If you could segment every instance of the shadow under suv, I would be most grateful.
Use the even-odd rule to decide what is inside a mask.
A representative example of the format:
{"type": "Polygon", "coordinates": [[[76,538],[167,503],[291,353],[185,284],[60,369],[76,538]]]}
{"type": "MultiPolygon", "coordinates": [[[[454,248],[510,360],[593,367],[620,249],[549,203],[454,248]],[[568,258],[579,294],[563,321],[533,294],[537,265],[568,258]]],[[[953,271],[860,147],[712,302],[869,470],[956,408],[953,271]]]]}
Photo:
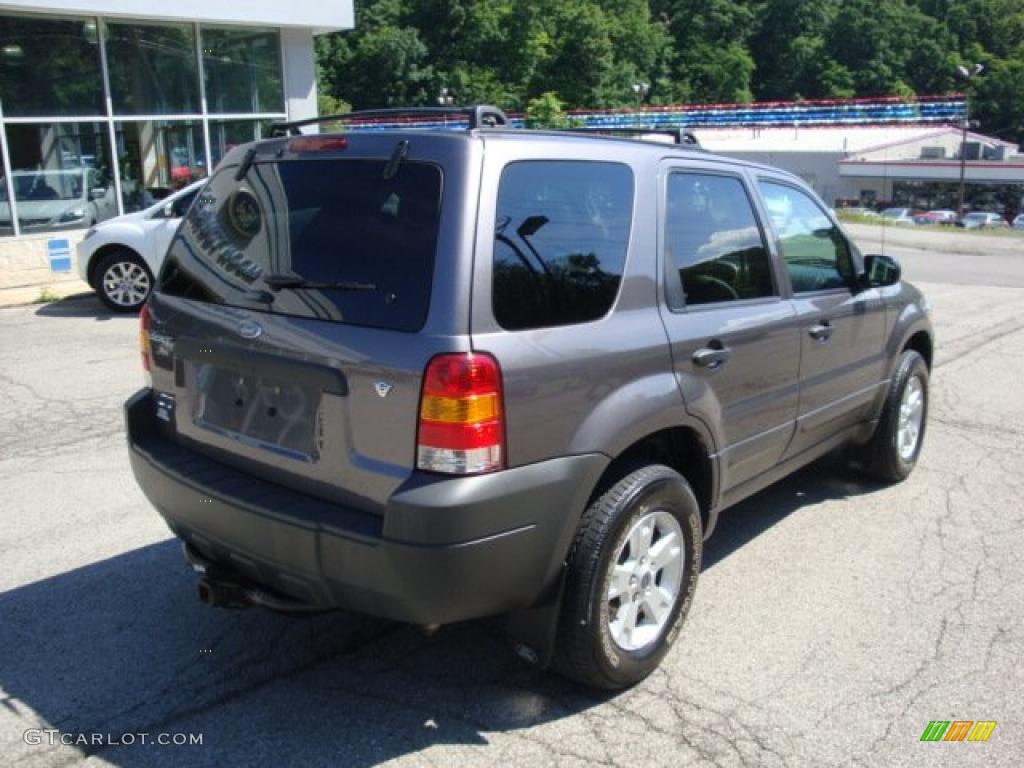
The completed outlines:
{"type": "Polygon", "coordinates": [[[142,360],[152,382],[125,404],[131,461],[138,483],[177,536],[200,577],[199,595],[212,604],[296,611],[344,608],[427,626],[508,613],[510,633],[530,656],[588,685],[618,689],[648,676],[669,649],[690,606],[700,569],[702,546],[722,510],[838,446],[853,445],[865,467],[888,481],[906,478],[918,458],[925,427],[932,333],[925,301],[887,256],[862,256],[809,187],[790,174],[681,146],[613,137],[508,129],[498,110],[475,108],[467,131],[354,131],[331,135],[285,135],[237,148],[201,191],[172,241],[158,284],[142,315],[142,360]]]}

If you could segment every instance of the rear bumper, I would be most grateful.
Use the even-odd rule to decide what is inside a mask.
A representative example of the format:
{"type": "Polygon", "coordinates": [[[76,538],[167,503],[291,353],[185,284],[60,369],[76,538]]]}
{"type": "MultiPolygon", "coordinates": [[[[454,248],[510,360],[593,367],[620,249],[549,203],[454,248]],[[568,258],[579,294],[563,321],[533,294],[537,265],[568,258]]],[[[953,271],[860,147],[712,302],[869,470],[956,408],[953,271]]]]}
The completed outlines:
{"type": "Polygon", "coordinates": [[[459,479],[415,473],[389,498],[383,516],[341,506],[287,489],[217,462],[159,434],[150,390],[141,390],[126,403],[125,409],[131,464],[137,482],[175,534],[209,560],[256,583],[308,604],[326,608],[341,607],[387,618],[417,623],[447,623],[529,607],[556,581],[586,500],[608,462],[606,457],[596,454],[561,458],[487,475],[459,479]]]}

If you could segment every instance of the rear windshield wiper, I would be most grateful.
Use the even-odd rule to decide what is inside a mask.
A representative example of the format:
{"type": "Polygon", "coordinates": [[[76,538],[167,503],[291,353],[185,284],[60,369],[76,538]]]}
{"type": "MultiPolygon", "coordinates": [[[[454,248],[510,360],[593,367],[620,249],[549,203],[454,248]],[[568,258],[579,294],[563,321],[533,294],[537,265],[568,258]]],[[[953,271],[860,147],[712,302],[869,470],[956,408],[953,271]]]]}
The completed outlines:
{"type": "Polygon", "coordinates": [[[378,289],[375,283],[362,283],[354,281],[333,281],[323,282],[311,281],[295,274],[269,274],[262,277],[264,283],[273,291],[278,291],[284,289],[327,289],[349,291],[374,291],[378,289]]]}

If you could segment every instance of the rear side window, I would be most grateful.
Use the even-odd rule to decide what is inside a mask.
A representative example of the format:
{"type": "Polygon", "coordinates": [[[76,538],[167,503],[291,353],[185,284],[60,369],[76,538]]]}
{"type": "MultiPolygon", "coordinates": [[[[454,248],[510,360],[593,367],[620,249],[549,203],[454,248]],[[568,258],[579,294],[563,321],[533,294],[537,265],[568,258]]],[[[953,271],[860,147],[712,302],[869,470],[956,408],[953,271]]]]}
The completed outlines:
{"type": "Polygon", "coordinates": [[[771,261],[749,198],[740,179],[736,177],[693,173],[672,173],[668,180],[666,201],[665,234],[666,261],[677,274],[687,306],[769,297],[775,294],[771,271],[771,261]]]}
{"type": "Polygon", "coordinates": [[[293,316],[314,318],[393,330],[416,331],[424,324],[429,307],[440,213],[442,174],[436,165],[406,161],[393,173],[386,172],[388,160],[315,159],[254,164],[239,182],[237,165],[224,168],[201,190],[171,245],[158,290],[183,298],[293,316]]]}
{"type": "Polygon", "coordinates": [[[581,323],[599,319],[611,309],[620,285],[628,245],[633,202],[633,179],[630,167],[616,163],[568,161],[525,161],[509,164],[502,173],[497,202],[492,299],[495,318],[504,329],[517,330],[581,323]]]}

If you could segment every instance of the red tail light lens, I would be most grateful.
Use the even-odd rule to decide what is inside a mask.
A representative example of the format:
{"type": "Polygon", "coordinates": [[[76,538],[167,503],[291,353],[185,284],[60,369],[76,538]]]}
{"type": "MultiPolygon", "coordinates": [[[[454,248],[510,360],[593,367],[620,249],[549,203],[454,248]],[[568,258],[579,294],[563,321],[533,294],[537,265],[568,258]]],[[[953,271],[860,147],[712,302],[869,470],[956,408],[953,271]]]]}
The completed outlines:
{"type": "Polygon", "coordinates": [[[325,136],[326,137],[314,136],[295,138],[289,142],[288,146],[291,152],[308,152],[338,150],[343,150],[347,149],[348,143],[347,137],[325,136]]]}
{"type": "Polygon", "coordinates": [[[150,322],[149,303],[143,305],[139,315],[140,325],[139,342],[143,368],[146,373],[151,372],[149,334],[150,322]]]}
{"type": "Polygon", "coordinates": [[[475,474],[495,471],[505,467],[503,411],[500,370],[495,359],[486,353],[441,354],[429,362],[425,374],[420,409],[417,455],[417,467],[422,470],[454,474],[475,474]]]}

